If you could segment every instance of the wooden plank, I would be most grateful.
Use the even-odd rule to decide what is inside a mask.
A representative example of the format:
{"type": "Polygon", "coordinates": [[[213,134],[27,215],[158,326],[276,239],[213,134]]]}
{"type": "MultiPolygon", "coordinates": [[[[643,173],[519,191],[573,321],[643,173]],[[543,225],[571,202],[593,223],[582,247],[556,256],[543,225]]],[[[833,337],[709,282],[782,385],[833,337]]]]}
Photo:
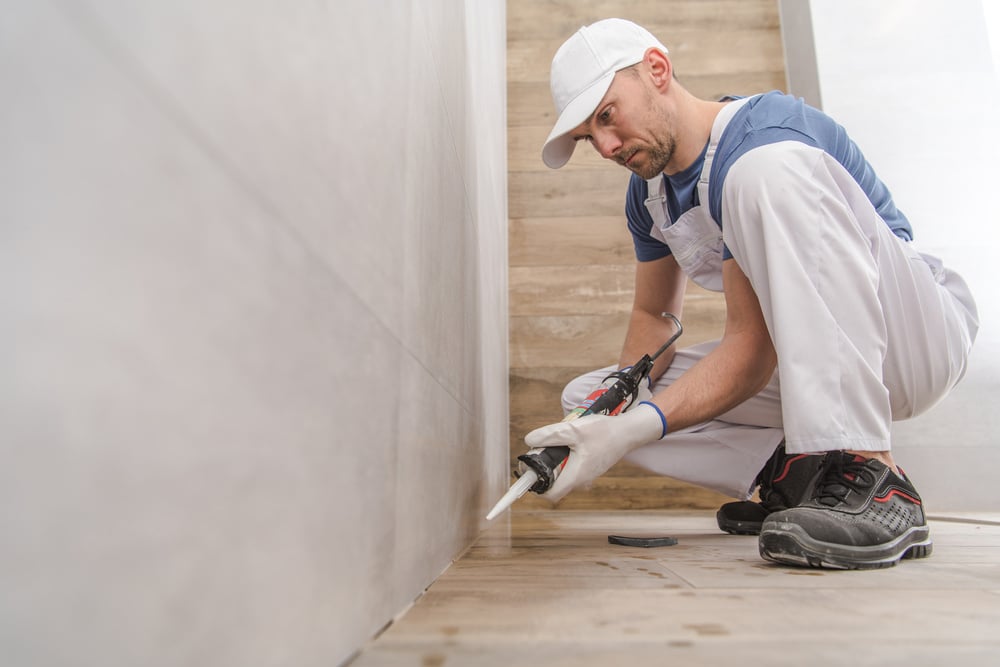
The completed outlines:
{"type": "MultiPolygon", "coordinates": [[[[511,315],[510,320],[510,362],[512,371],[517,368],[554,367],[593,369],[616,362],[626,332],[631,302],[631,297],[616,304],[607,304],[608,313],[552,315],[511,315]]],[[[705,292],[686,296],[682,317],[684,332],[679,344],[684,347],[720,338],[725,320],[725,304],[721,294],[705,292]]]]}
{"type": "Polygon", "coordinates": [[[541,171],[513,171],[509,173],[509,216],[513,218],[539,217],[594,216],[624,216],[625,196],[629,174],[622,168],[612,172],[583,170],[547,170],[541,171]]]}
{"type": "Polygon", "coordinates": [[[533,428],[559,420],[563,415],[561,408],[560,397],[564,386],[578,376],[591,370],[591,367],[546,367],[512,368],[510,372],[510,408],[513,424],[520,420],[525,420],[520,426],[519,438],[533,428]]]}
{"type": "MultiPolygon", "coordinates": [[[[743,28],[707,31],[701,28],[675,29],[663,23],[653,23],[645,26],[666,45],[678,77],[682,81],[688,76],[696,76],[782,70],[784,56],[780,33],[777,29],[754,30],[743,28]]],[[[507,65],[508,77],[514,81],[548,83],[552,58],[564,39],[570,36],[569,32],[556,38],[526,39],[508,44],[507,65]]]]}
{"type": "Polygon", "coordinates": [[[597,368],[617,362],[629,315],[624,313],[610,315],[538,316],[511,316],[509,326],[511,334],[510,353],[511,368],[558,367],[582,367],[597,368]]]}
{"type": "Polygon", "coordinates": [[[516,267],[565,265],[626,264],[633,266],[635,259],[632,239],[623,216],[581,217],[517,218],[509,220],[509,266],[516,267]]]}
{"type": "Polygon", "coordinates": [[[743,27],[749,29],[779,29],[777,0],[632,0],[626,3],[619,0],[508,0],[507,7],[508,42],[557,35],[559,43],[580,27],[601,19],[616,16],[628,19],[645,26],[664,24],[677,28],[695,28],[706,32],[743,27]]]}
{"type": "Polygon", "coordinates": [[[508,276],[510,291],[509,307],[511,316],[552,316],[627,313],[631,310],[634,291],[634,263],[624,264],[566,265],[552,266],[510,267],[508,276]]]}

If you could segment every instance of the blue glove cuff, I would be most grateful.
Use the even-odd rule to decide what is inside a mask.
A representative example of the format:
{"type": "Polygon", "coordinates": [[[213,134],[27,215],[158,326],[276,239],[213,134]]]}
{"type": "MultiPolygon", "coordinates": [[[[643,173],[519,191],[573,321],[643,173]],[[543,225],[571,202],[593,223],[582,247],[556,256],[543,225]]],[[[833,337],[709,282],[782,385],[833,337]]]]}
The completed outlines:
{"type": "Polygon", "coordinates": [[[659,407],[653,403],[649,401],[642,401],[639,405],[647,405],[653,408],[659,416],[662,423],[662,430],[660,438],[663,438],[668,432],[668,426],[667,421],[659,407]]]}

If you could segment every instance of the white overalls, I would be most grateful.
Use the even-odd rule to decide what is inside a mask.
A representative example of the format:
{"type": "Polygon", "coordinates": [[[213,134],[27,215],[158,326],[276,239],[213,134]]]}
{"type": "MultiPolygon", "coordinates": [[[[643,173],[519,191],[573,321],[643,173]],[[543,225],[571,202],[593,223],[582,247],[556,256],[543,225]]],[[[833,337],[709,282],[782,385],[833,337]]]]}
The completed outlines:
{"type": "MultiPolygon", "coordinates": [[[[665,242],[688,277],[709,290],[722,291],[722,251],[725,244],[753,286],[778,356],[778,370],[763,391],[718,418],[674,433],[630,453],[625,459],[654,472],[743,498],[752,493],[755,476],[783,438],[789,454],[846,449],[878,451],[889,449],[890,422],[918,415],[942,399],[961,378],[979,325],[974,301],[963,279],[892,233],[850,174],[826,152],[800,142],[786,141],[755,148],[739,158],[729,169],[722,198],[724,230],[710,217],[708,181],[719,138],[731,118],[747,99],[726,104],[715,120],[698,187],[699,204],[671,224],[666,213],[663,177],[651,180],[646,205],[654,222],[651,234],[665,242]]],[[[718,344],[712,342],[677,351],[672,364],[652,387],[654,394],[666,387],[718,344]]],[[[573,409],[614,367],[589,372],[568,384],[563,395],[563,410],[573,409]]]]}

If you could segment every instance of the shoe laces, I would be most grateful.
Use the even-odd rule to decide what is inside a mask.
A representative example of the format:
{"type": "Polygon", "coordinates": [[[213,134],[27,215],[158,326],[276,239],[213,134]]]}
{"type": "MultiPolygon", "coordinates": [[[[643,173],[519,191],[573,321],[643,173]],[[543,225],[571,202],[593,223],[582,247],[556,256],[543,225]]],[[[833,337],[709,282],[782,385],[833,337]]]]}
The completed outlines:
{"type": "Polygon", "coordinates": [[[827,457],[823,464],[825,468],[821,473],[817,482],[813,497],[815,501],[829,507],[833,507],[845,501],[850,491],[860,492],[864,489],[870,488],[876,481],[877,474],[865,465],[867,460],[860,456],[836,455],[827,457]]]}

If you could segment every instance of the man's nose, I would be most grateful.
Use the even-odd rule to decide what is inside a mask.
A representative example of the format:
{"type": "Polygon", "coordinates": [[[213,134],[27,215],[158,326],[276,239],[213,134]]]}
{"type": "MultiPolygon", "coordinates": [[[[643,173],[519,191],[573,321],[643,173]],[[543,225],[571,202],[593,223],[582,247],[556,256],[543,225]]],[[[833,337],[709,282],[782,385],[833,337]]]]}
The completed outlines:
{"type": "Polygon", "coordinates": [[[606,159],[612,159],[621,146],[621,142],[610,132],[605,132],[593,135],[593,144],[595,148],[602,157],[606,159]]]}

